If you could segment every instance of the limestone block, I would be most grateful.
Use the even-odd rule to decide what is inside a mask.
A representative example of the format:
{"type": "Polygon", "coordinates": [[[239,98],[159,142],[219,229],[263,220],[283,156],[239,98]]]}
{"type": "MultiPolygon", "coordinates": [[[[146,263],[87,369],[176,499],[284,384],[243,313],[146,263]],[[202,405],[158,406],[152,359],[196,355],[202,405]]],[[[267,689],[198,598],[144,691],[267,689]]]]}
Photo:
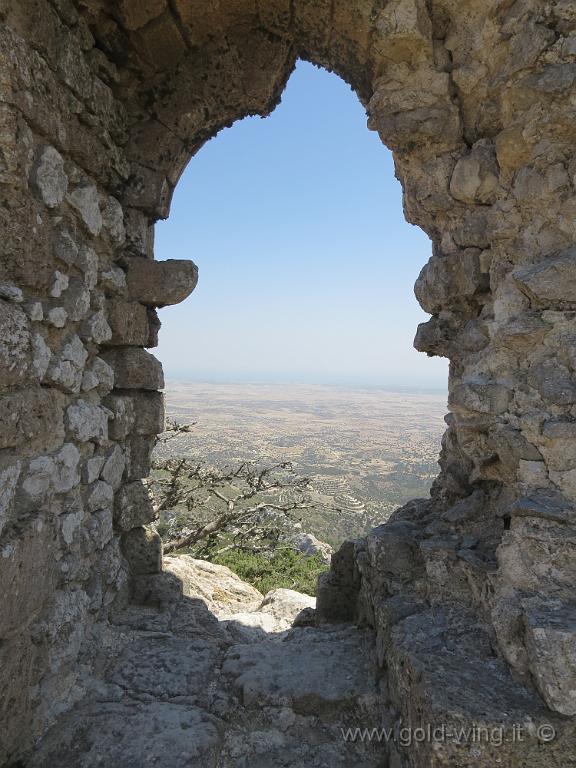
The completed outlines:
{"type": "Polygon", "coordinates": [[[47,207],[54,208],[61,204],[65,197],[68,187],[68,178],[64,170],[64,162],[62,157],[54,147],[45,145],[40,148],[30,176],[31,185],[47,207]]]}
{"type": "Polygon", "coordinates": [[[219,616],[244,611],[256,611],[261,604],[264,596],[256,589],[240,579],[238,575],[225,566],[202,560],[195,559],[188,555],[172,555],[165,558],[165,570],[179,578],[183,584],[184,595],[189,598],[202,600],[207,606],[211,612],[219,616]]]}
{"type": "Polygon", "coordinates": [[[76,209],[89,232],[94,236],[99,236],[103,223],[102,215],[100,210],[98,192],[96,187],[93,182],[86,180],[68,193],[67,198],[68,202],[76,209]]]}
{"type": "Polygon", "coordinates": [[[114,385],[114,372],[106,362],[100,357],[96,357],[85,371],[82,380],[82,391],[90,391],[97,388],[101,394],[108,394],[112,389],[114,385]]]}
{"type": "Polygon", "coordinates": [[[57,270],[54,273],[52,286],[50,289],[49,295],[54,298],[58,298],[61,297],[62,293],[68,289],[69,283],[69,276],[57,270]]]}
{"type": "Polygon", "coordinates": [[[422,270],[415,284],[414,291],[417,299],[424,310],[432,314],[437,313],[444,309],[472,296],[482,290],[486,290],[488,286],[487,277],[481,270],[481,250],[474,248],[467,248],[452,254],[444,256],[433,256],[422,270]]]}
{"type": "Polygon", "coordinates": [[[132,397],[125,395],[111,394],[103,400],[105,406],[112,414],[109,424],[109,434],[111,439],[116,440],[120,440],[126,437],[131,431],[133,427],[135,418],[134,407],[134,402],[132,397]]]}
{"type": "Polygon", "coordinates": [[[103,309],[95,312],[83,323],[81,331],[82,338],[88,341],[92,341],[97,344],[103,344],[111,340],[113,333],[107,320],[103,309]]]}
{"type": "Polygon", "coordinates": [[[97,479],[88,489],[86,502],[88,510],[92,512],[112,506],[114,496],[114,492],[112,486],[106,482],[97,479]]]}
{"type": "Polygon", "coordinates": [[[270,591],[266,594],[257,612],[272,615],[277,623],[277,630],[281,631],[291,626],[301,613],[310,609],[315,609],[316,605],[316,599],[312,596],[289,589],[279,588],[270,591]]]}
{"type": "Polygon", "coordinates": [[[553,420],[549,420],[543,425],[542,433],[544,440],[544,444],[539,448],[546,461],[548,466],[551,470],[558,471],[564,471],[576,468],[576,422],[553,420]]]}
{"type": "Polygon", "coordinates": [[[46,377],[49,382],[63,391],[71,393],[79,393],[85,364],[88,357],[88,353],[77,335],[73,335],[66,343],[63,348],[61,354],[57,357],[52,357],[46,377]]]}
{"type": "Polygon", "coordinates": [[[136,480],[149,476],[151,469],[151,460],[155,439],[155,435],[142,435],[134,434],[129,437],[127,444],[128,459],[127,472],[127,480],[136,480]]]}
{"type": "Polygon", "coordinates": [[[449,394],[449,404],[452,408],[481,413],[501,413],[507,410],[512,393],[504,385],[493,383],[470,383],[456,385],[449,394]]]}
{"type": "Polygon", "coordinates": [[[103,354],[104,359],[112,369],[114,373],[115,387],[122,389],[145,389],[156,390],[164,388],[164,378],[160,361],[143,349],[135,347],[126,347],[126,348],[111,350],[103,354]]]}
{"type": "Polygon", "coordinates": [[[132,598],[134,602],[141,605],[166,607],[180,601],[183,595],[183,586],[181,580],[172,574],[165,572],[157,574],[138,576],[134,577],[132,581],[132,598]]]}
{"type": "Polygon", "coordinates": [[[0,283],[0,299],[1,299],[15,303],[23,303],[24,298],[22,290],[15,285],[10,283],[0,283]]]}
{"type": "Polygon", "coordinates": [[[164,398],[162,394],[157,392],[135,392],[133,396],[134,400],[134,405],[135,419],[134,430],[137,435],[155,435],[164,432],[165,420],[164,398]]]}
{"type": "Polygon", "coordinates": [[[528,379],[529,384],[537,390],[545,402],[557,405],[570,405],[576,402],[576,382],[567,367],[563,365],[555,358],[548,358],[531,367],[529,372],[528,379]]]}
{"type": "Polygon", "coordinates": [[[115,245],[120,246],[125,242],[126,234],[124,223],[124,216],[122,206],[116,198],[112,197],[108,197],[101,206],[101,210],[104,227],[107,231],[110,238],[115,245]]]}
{"type": "Polygon", "coordinates": [[[135,301],[108,301],[107,306],[108,322],[112,331],[112,337],[109,343],[113,346],[147,346],[150,332],[148,314],[145,306],[135,301]]]}
{"type": "Polygon", "coordinates": [[[157,516],[156,512],[153,507],[151,499],[146,487],[140,480],[123,485],[116,495],[114,510],[114,521],[117,527],[124,531],[128,531],[139,526],[142,526],[155,520],[157,516]]]}
{"type": "Polygon", "coordinates": [[[0,398],[0,422],[2,426],[0,433],[0,449],[22,446],[25,451],[44,450],[50,450],[61,444],[64,435],[63,426],[63,413],[61,395],[57,391],[46,389],[26,389],[0,398]]]}
{"type": "Polygon", "coordinates": [[[106,460],[106,456],[95,456],[90,458],[85,462],[82,474],[82,480],[85,484],[89,485],[98,479],[106,460]]]}
{"type": "Polygon", "coordinates": [[[63,307],[54,307],[48,311],[46,320],[52,325],[57,328],[63,328],[65,325],[68,317],[67,312],[63,307]]]}
{"type": "Polygon", "coordinates": [[[135,576],[160,573],[162,569],[162,543],[158,533],[143,527],[138,527],[129,531],[122,536],[122,551],[128,562],[131,574],[135,576]]]}
{"type": "Polygon", "coordinates": [[[135,33],[133,40],[140,54],[157,69],[161,70],[176,66],[186,54],[187,48],[178,24],[170,12],[165,12],[164,14],[153,20],[135,33]]]}
{"type": "MultiPolygon", "coordinates": [[[[113,526],[112,505],[110,504],[93,513],[86,527],[92,542],[96,549],[102,550],[110,543],[113,538],[113,526]]],[[[119,563],[115,557],[113,567],[111,563],[110,571],[104,573],[106,580],[112,582],[115,577],[115,570],[118,571],[119,563]]],[[[106,568],[107,564],[103,562],[103,567],[106,568]]]]}
{"type": "MultiPolygon", "coordinates": [[[[573,552],[576,545],[576,528],[574,524],[525,514],[520,515],[513,509],[513,513],[510,531],[506,531],[497,551],[500,574],[505,583],[517,589],[540,593],[553,593],[559,598],[573,596],[573,585],[576,578],[576,564],[573,557],[573,552]]],[[[565,508],[562,512],[570,513],[565,508]]]]}
{"type": "Polygon", "coordinates": [[[71,234],[65,229],[59,229],[54,237],[54,253],[56,257],[68,265],[71,266],[75,265],[78,257],[78,246],[71,234]]]}
{"type": "Polygon", "coordinates": [[[193,262],[185,260],[176,260],[156,261],[148,259],[133,258],[128,261],[127,268],[127,284],[130,297],[134,300],[153,306],[162,306],[176,304],[182,301],[189,296],[196,286],[198,278],[198,269],[193,262]]]}
{"type": "Polygon", "coordinates": [[[116,445],[109,454],[103,467],[101,473],[101,479],[107,483],[116,491],[120,487],[126,463],[125,455],[120,446],[116,445]]]}
{"type": "Polygon", "coordinates": [[[69,282],[69,286],[63,298],[63,304],[69,319],[76,322],[83,320],[86,316],[90,308],[90,293],[82,279],[77,277],[72,277],[69,282]]]}
{"type": "Polygon", "coordinates": [[[550,709],[567,716],[576,716],[576,604],[554,600],[542,600],[537,598],[523,601],[526,644],[528,655],[528,662],[537,687],[550,709]]]}
{"type": "Polygon", "coordinates": [[[17,306],[0,299],[0,387],[6,387],[14,385],[22,381],[26,375],[31,359],[31,349],[28,319],[24,311],[17,306]]]}
{"type": "Polygon", "coordinates": [[[83,244],[79,247],[77,256],[76,263],[79,268],[84,274],[85,283],[87,288],[91,290],[96,286],[98,274],[98,257],[94,250],[88,246],[83,244]]]}
{"type": "Polygon", "coordinates": [[[125,271],[117,267],[111,267],[111,269],[102,273],[100,276],[100,285],[104,291],[110,294],[115,294],[122,293],[126,287],[126,276],[125,271]]]}
{"type": "Polygon", "coordinates": [[[545,488],[549,483],[545,461],[534,461],[520,460],[518,467],[518,478],[520,482],[528,486],[539,488],[545,488]]]}
{"type": "Polygon", "coordinates": [[[9,459],[0,461],[0,535],[9,519],[16,491],[16,488],[22,466],[20,461],[14,461],[9,459]]]}
{"type": "Polygon", "coordinates": [[[77,402],[69,406],[66,411],[66,422],[67,430],[73,438],[81,442],[85,442],[92,440],[98,443],[105,443],[108,438],[108,413],[102,408],[92,404],[84,400],[78,400],[77,402]]]}
{"type": "Polygon", "coordinates": [[[496,200],[499,189],[498,177],[499,173],[494,147],[489,140],[483,139],[475,143],[469,154],[459,159],[454,169],[450,183],[450,192],[456,199],[466,203],[492,204],[496,200]]]}
{"type": "Polygon", "coordinates": [[[513,276],[518,286],[531,298],[543,303],[548,304],[567,302],[576,302],[576,248],[571,248],[555,256],[552,256],[537,264],[520,267],[514,270],[513,276]]]}
{"type": "Polygon", "coordinates": [[[38,457],[30,461],[23,475],[22,489],[27,498],[32,502],[41,503],[48,495],[66,493],[78,485],[80,481],[80,474],[79,467],[80,455],[77,448],[73,444],[67,443],[56,453],[51,455],[38,457]]]}
{"type": "Polygon", "coordinates": [[[128,30],[132,31],[144,26],[150,21],[160,15],[166,9],[166,0],[122,0],[119,4],[119,10],[122,21],[128,30]]]}

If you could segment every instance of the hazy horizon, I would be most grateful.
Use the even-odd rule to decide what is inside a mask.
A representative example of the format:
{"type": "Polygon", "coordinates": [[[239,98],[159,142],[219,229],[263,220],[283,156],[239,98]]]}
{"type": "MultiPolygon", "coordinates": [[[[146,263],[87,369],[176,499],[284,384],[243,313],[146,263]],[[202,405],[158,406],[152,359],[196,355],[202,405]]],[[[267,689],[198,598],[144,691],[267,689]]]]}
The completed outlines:
{"type": "Polygon", "coordinates": [[[367,130],[365,111],[350,88],[338,77],[300,61],[278,107],[268,119],[248,118],[221,132],[193,158],[175,190],[170,219],[156,226],[156,258],[191,258],[199,267],[199,285],[186,303],[160,310],[162,327],[158,352],[167,377],[200,380],[297,382],[441,391],[447,388],[447,361],[417,353],[412,346],[417,325],[428,318],[415,301],[412,285],[431,254],[430,241],[421,230],[405,222],[400,187],[394,176],[393,158],[376,134],[367,130]]]}
{"type": "Polygon", "coordinates": [[[265,375],[242,378],[223,374],[221,376],[196,374],[169,375],[165,374],[166,385],[164,389],[169,391],[170,385],[187,384],[198,384],[238,386],[256,386],[261,385],[285,387],[311,387],[358,390],[380,390],[392,393],[427,394],[447,397],[447,385],[425,385],[393,383],[388,384],[377,381],[372,382],[338,378],[321,380],[314,378],[274,378],[265,375]]]}

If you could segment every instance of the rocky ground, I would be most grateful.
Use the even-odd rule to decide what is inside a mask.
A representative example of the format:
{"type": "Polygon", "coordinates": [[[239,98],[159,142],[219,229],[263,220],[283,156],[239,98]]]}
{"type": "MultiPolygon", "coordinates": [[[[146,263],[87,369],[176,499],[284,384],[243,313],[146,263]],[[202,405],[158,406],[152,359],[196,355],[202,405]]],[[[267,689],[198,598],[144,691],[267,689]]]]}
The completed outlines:
{"type": "Polygon", "coordinates": [[[86,680],[87,695],[52,727],[28,764],[28,768],[143,768],[147,766],[237,768],[331,768],[353,766],[376,768],[385,765],[383,746],[346,742],[342,730],[351,727],[373,728],[380,721],[372,633],[348,624],[314,625],[315,598],[289,590],[277,589],[264,596],[224,567],[183,557],[165,558],[167,584],[177,575],[183,585],[183,595],[162,600],[157,607],[131,606],[116,616],[112,624],[99,628],[100,655],[95,675],[86,680]]]}

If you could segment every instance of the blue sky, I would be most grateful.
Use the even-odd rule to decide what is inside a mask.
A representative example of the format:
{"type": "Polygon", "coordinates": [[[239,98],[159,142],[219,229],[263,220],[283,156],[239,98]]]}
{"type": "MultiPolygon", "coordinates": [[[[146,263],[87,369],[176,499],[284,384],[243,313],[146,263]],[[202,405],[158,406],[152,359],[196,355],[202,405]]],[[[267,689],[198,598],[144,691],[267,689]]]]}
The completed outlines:
{"type": "Polygon", "coordinates": [[[169,378],[191,378],[207,380],[308,382],[444,389],[447,381],[447,362],[415,352],[412,343],[417,324],[427,318],[413,297],[413,283],[432,250],[426,234],[403,219],[400,184],[395,179],[391,154],[367,127],[365,111],[350,88],[336,76],[301,61],[289,82],[280,105],[268,119],[248,118],[221,132],[191,160],[175,191],[169,220],[156,226],[156,258],[190,258],[199,266],[199,286],[184,304],[161,310],[162,329],[157,353],[169,378]]]}

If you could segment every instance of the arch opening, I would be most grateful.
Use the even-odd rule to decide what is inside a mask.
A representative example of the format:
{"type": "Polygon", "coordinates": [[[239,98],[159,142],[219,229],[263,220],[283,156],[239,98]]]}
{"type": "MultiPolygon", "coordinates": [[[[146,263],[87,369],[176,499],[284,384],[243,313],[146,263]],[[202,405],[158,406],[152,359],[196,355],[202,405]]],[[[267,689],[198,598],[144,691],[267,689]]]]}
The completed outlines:
{"type": "MultiPolygon", "coordinates": [[[[573,44],[576,22],[570,3],[431,0],[225,0],[207,5],[193,0],[35,1],[33,5],[7,0],[1,12],[0,217],[3,250],[0,265],[0,579],[10,587],[0,610],[1,706],[0,763],[10,765],[29,758],[38,737],[86,691],[86,674],[118,607],[127,607],[137,591],[164,601],[175,595],[162,575],[160,542],[144,525],[154,517],[143,490],[155,434],[163,428],[159,364],[145,351],[157,344],[157,307],[179,301],[194,287],[197,275],[190,263],[154,261],[153,224],[167,215],[173,190],[188,160],[220,129],[249,114],[267,115],[275,106],[299,57],[339,74],[359,94],[373,128],[392,151],[403,191],[405,216],[430,236],[434,253],[415,284],[417,298],[432,318],[417,329],[417,349],[450,359],[448,424],[431,502],[411,502],[365,541],[343,547],[321,589],[324,618],[353,617],[374,627],[393,711],[406,721],[415,711],[433,721],[432,702],[457,701],[467,723],[494,712],[494,724],[510,723],[510,711],[537,723],[553,723],[559,738],[547,744],[551,765],[574,741],[574,666],[562,643],[574,635],[574,378],[574,185],[573,44]],[[486,683],[473,700],[466,696],[469,681],[486,683]],[[441,649],[425,638],[446,638],[441,649]],[[439,676],[439,659],[451,673],[439,676]],[[419,669],[418,683],[405,671],[419,669]]],[[[539,764],[542,742],[492,745],[488,760],[539,764]]],[[[429,743],[402,754],[404,762],[417,768],[438,760],[461,765],[462,754],[448,746],[440,757],[429,743]]]]}

